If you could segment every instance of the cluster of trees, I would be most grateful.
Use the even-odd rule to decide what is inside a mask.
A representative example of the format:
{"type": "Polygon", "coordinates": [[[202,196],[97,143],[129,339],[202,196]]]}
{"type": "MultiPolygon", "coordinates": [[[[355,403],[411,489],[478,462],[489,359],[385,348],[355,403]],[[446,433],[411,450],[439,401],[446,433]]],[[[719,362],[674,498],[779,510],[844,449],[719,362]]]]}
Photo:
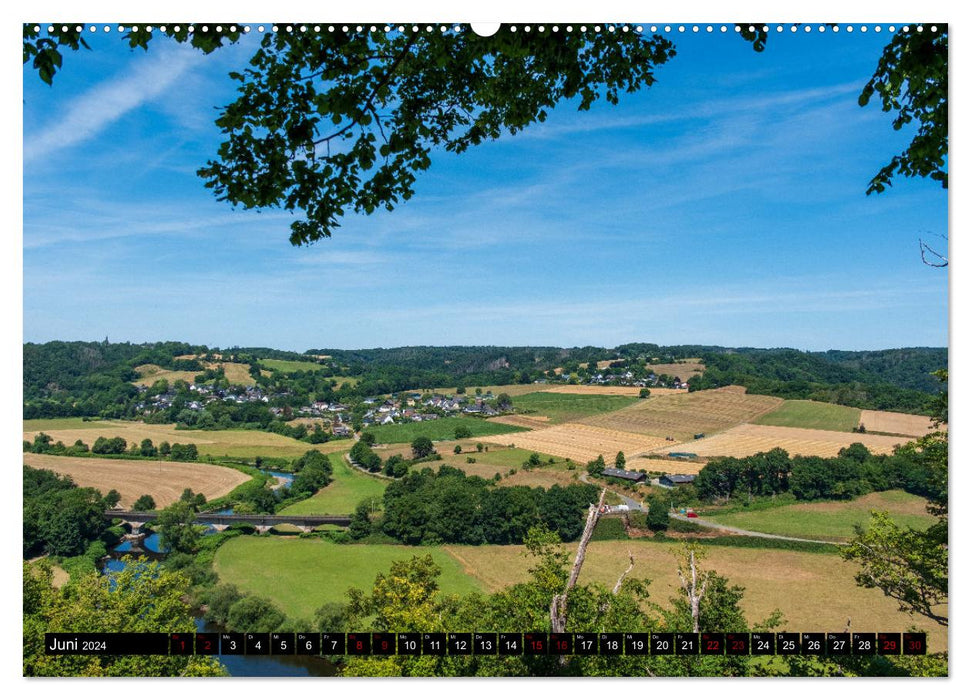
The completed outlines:
{"type": "Polygon", "coordinates": [[[350,459],[357,465],[372,472],[377,472],[381,470],[382,462],[381,458],[371,449],[371,445],[366,440],[362,439],[357,441],[351,449],[349,453],[350,459]]]}
{"type": "Polygon", "coordinates": [[[175,359],[178,355],[195,354],[205,349],[198,346],[172,342],[140,344],[111,343],[105,342],[72,342],[54,341],[42,344],[25,343],[23,349],[23,415],[25,419],[50,417],[99,416],[118,418],[131,416],[139,394],[132,382],[138,378],[134,368],[143,364],[156,364],[167,369],[176,369],[181,361],[175,359]]]}
{"type": "Polygon", "coordinates": [[[418,463],[442,459],[435,451],[433,443],[430,438],[420,436],[414,439],[411,444],[412,455],[411,459],[407,459],[400,454],[391,455],[382,463],[380,456],[371,449],[377,439],[370,431],[364,431],[349,452],[350,459],[357,465],[373,473],[382,472],[386,475],[396,478],[402,478],[412,466],[418,463]]]}
{"type": "Polygon", "coordinates": [[[98,540],[106,534],[110,524],[104,517],[105,510],[115,507],[121,497],[114,489],[104,496],[94,488],[78,488],[69,477],[62,477],[50,471],[37,469],[24,465],[23,470],[23,554],[25,558],[41,554],[48,554],[69,557],[83,554],[91,543],[98,540]]]}
{"type": "Polygon", "coordinates": [[[59,588],[54,586],[51,568],[43,564],[33,567],[25,561],[23,567],[23,676],[126,676],[135,677],[227,675],[225,670],[214,658],[202,656],[158,655],[150,656],[88,655],[53,655],[45,653],[45,632],[177,632],[193,629],[193,615],[187,602],[190,583],[185,575],[142,560],[128,562],[124,570],[107,577],[92,573],[72,580],[59,588]]]}
{"type": "Polygon", "coordinates": [[[292,463],[292,467],[295,471],[295,476],[289,488],[288,497],[306,498],[312,495],[318,490],[330,484],[332,480],[332,467],[327,456],[316,450],[310,450],[292,463]]]}
{"type": "Polygon", "coordinates": [[[66,446],[60,441],[54,443],[49,435],[39,432],[32,441],[23,441],[24,452],[69,456],[114,455],[123,455],[129,457],[162,458],[177,461],[198,461],[199,454],[197,446],[193,443],[182,444],[163,441],[156,446],[151,439],[145,438],[139,443],[133,443],[129,446],[126,440],[121,437],[106,438],[100,435],[90,448],[80,438],[70,446],[66,446]]]}
{"type": "Polygon", "coordinates": [[[933,497],[941,486],[935,482],[930,464],[910,444],[897,449],[892,455],[873,455],[862,443],[854,443],[840,450],[839,455],[833,458],[791,456],[781,448],[743,458],[721,458],[712,460],[700,471],[693,484],[698,497],[705,500],[738,499],[791,493],[798,500],[829,499],[848,499],[871,492],[899,488],[920,496],[933,497]]]}
{"type": "Polygon", "coordinates": [[[242,631],[258,629],[262,631],[273,632],[283,630],[290,631],[299,627],[299,623],[288,621],[284,613],[269,600],[261,596],[244,594],[231,584],[224,583],[216,586],[205,593],[203,600],[207,606],[203,617],[209,622],[223,626],[232,631],[242,631]]]}
{"type": "Polygon", "coordinates": [[[271,414],[269,407],[299,407],[313,400],[353,404],[365,397],[424,387],[451,386],[459,387],[527,383],[543,377],[556,377],[555,367],[581,380],[595,371],[596,363],[609,359],[613,370],[628,370],[642,378],[651,363],[672,362],[688,357],[702,357],[707,371],[688,382],[693,391],[738,383],[755,393],[832,402],[867,408],[921,412],[938,387],[930,372],[947,364],[946,348],[913,348],[881,351],[808,353],[790,349],[768,350],[706,346],[660,346],[642,343],[606,348],[417,347],[350,351],[327,349],[307,351],[313,355],[331,355],[328,361],[263,348],[235,349],[221,357],[249,364],[252,382],[274,396],[270,403],[211,402],[203,411],[188,411],[189,391],[186,382],[160,382],[143,395],[132,385],[137,365],[152,363],[167,369],[202,370],[199,378],[225,389],[230,386],[221,370],[203,370],[198,360],[175,359],[184,354],[206,355],[208,348],[180,343],[131,344],[56,342],[24,345],[24,418],[71,416],[139,417],[138,403],[161,392],[174,391],[177,395],[171,406],[154,412],[151,420],[199,428],[243,427],[273,431],[310,442],[324,442],[328,433],[288,425],[271,414]],[[273,371],[270,377],[262,376],[258,357],[280,356],[319,363],[319,370],[273,371]],[[338,385],[334,377],[338,373],[358,380],[338,385]]]}
{"type": "Polygon", "coordinates": [[[940,386],[933,372],[947,365],[947,348],[910,348],[906,349],[864,352],[832,351],[824,353],[810,353],[789,349],[767,350],[741,349],[735,352],[711,351],[701,354],[706,368],[704,373],[689,379],[689,390],[696,391],[734,384],[746,386],[750,393],[776,396],[788,399],[805,399],[834,403],[867,409],[925,413],[932,402],[940,386]]]}
{"type": "Polygon", "coordinates": [[[555,485],[547,489],[521,486],[507,487],[494,487],[491,481],[467,475],[460,470],[442,465],[437,472],[429,468],[410,472],[401,479],[389,485],[384,495],[384,514],[381,528],[384,533],[406,544],[460,543],[465,544],[503,544],[522,543],[530,527],[543,524],[567,541],[576,539],[583,530],[586,509],[596,498],[596,488],[587,484],[555,485]]]}

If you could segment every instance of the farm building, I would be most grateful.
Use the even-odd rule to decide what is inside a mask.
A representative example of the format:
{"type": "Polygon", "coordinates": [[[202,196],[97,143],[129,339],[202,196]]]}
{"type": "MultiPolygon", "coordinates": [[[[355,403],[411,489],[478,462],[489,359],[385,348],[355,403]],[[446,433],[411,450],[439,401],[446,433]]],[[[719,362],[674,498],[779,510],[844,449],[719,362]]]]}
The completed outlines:
{"type": "Polygon", "coordinates": [[[672,488],[681,485],[694,483],[695,475],[673,474],[668,474],[660,477],[659,480],[659,485],[669,488],[672,488]]]}
{"type": "Polygon", "coordinates": [[[646,481],[646,475],[642,473],[612,468],[607,468],[603,470],[603,476],[628,480],[636,483],[646,481]]]}

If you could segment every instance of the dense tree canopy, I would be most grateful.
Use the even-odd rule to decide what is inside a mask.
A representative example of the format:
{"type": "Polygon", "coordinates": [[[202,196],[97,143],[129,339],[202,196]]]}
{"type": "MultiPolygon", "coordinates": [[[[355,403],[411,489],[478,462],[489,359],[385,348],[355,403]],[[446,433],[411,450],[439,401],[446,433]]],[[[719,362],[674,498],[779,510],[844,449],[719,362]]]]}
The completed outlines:
{"type": "Polygon", "coordinates": [[[182,632],[193,629],[192,613],[184,600],[188,593],[189,581],[183,574],[166,571],[157,564],[132,560],[121,572],[106,576],[92,574],[59,588],[53,587],[51,569],[43,566],[34,569],[25,561],[23,568],[23,671],[25,676],[204,676],[225,675],[225,669],[214,659],[202,656],[156,655],[151,656],[71,655],[49,655],[44,653],[44,632],[182,632]]]}

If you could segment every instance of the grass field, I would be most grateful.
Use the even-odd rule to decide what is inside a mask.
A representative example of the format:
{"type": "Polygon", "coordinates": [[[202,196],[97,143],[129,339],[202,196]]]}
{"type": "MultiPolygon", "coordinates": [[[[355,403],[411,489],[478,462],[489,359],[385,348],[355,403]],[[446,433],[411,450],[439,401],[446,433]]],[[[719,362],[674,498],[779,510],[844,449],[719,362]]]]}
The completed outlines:
{"type": "Polygon", "coordinates": [[[925,529],[936,521],[925,510],[926,500],[899,490],[884,492],[874,492],[849,502],[830,502],[798,504],[747,512],[738,512],[704,517],[718,523],[754,531],[798,537],[839,541],[852,538],[855,524],[866,525],[870,510],[887,510],[898,525],[925,529]]]}
{"type": "Polygon", "coordinates": [[[754,419],[782,405],[782,399],[771,397],[746,394],[744,387],[730,386],[711,390],[652,396],[621,410],[582,419],[581,423],[627,432],[664,438],[669,436],[678,441],[691,440],[694,434],[716,432],[754,419]]]}
{"type": "Polygon", "coordinates": [[[162,441],[197,444],[200,455],[218,457],[224,456],[251,459],[258,456],[292,458],[300,456],[310,449],[317,449],[323,452],[349,449],[350,444],[344,440],[314,445],[276,434],[261,431],[245,430],[221,430],[213,431],[191,430],[176,430],[174,424],[149,424],[133,421],[97,421],[85,422],[79,419],[44,419],[24,421],[23,440],[32,440],[37,433],[44,432],[51,435],[52,439],[70,446],[78,439],[91,446],[99,436],[110,437],[120,436],[130,444],[149,438],[157,445],[162,441]]]}
{"type": "MultiPolygon", "coordinates": [[[[545,390],[545,385],[539,384],[515,384],[511,385],[491,385],[473,386],[465,385],[466,393],[466,397],[474,397],[476,387],[482,390],[483,395],[491,391],[494,397],[501,393],[505,393],[512,397],[545,390]]],[[[429,390],[434,393],[445,395],[455,395],[457,385],[446,387],[438,387],[429,390]]],[[[417,393],[424,393],[430,389],[423,388],[421,389],[413,389],[401,392],[398,394],[417,393]]]]}
{"type": "Polygon", "coordinates": [[[228,494],[233,488],[251,479],[245,473],[226,467],[196,463],[161,461],[66,457],[42,454],[24,453],[23,463],[35,468],[50,470],[59,474],[70,476],[75,483],[83,487],[94,487],[104,494],[113,488],[121,494],[120,507],[129,507],[140,495],[147,494],[153,497],[158,507],[165,507],[179,498],[186,487],[197,493],[203,493],[209,500],[228,494]]]}
{"type": "Polygon", "coordinates": [[[690,359],[680,363],[660,364],[648,364],[647,367],[658,375],[666,374],[672,377],[679,377],[682,381],[686,381],[692,377],[702,373],[706,366],[697,359],[690,359]]]}
{"type": "Polygon", "coordinates": [[[860,421],[868,431],[876,432],[891,433],[914,437],[920,437],[935,430],[946,430],[946,425],[939,428],[934,428],[929,417],[883,411],[865,410],[861,412],[860,421]]]}
{"type": "Polygon", "coordinates": [[[461,416],[441,418],[436,420],[411,423],[372,426],[366,429],[375,435],[378,443],[409,443],[419,436],[425,436],[434,441],[447,440],[454,440],[455,429],[460,426],[468,427],[473,437],[519,432],[525,429],[520,427],[490,422],[482,419],[461,416]]]}
{"type": "Polygon", "coordinates": [[[388,481],[368,475],[348,465],[342,454],[333,453],[328,456],[333,469],[333,482],[308,499],[294,504],[280,511],[285,514],[308,515],[315,514],[351,514],[360,502],[371,499],[376,499],[379,508],[388,481]]]}
{"type": "Polygon", "coordinates": [[[387,573],[393,561],[431,554],[443,572],[439,579],[440,590],[445,593],[465,594],[481,588],[481,584],[463,571],[459,563],[440,548],[385,545],[337,545],[323,540],[238,537],[224,543],[215,554],[214,567],[222,582],[235,584],[241,591],[267,597],[280,607],[288,616],[310,620],[316,609],[326,602],[346,602],[345,591],[352,586],[369,592],[378,573],[387,573]]]}
{"type": "Polygon", "coordinates": [[[556,424],[573,421],[590,416],[619,410],[640,402],[639,398],[627,396],[609,396],[589,394],[573,394],[546,392],[537,392],[518,397],[513,402],[516,409],[520,411],[531,411],[548,418],[551,424],[556,424]]]}
{"type": "Polygon", "coordinates": [[[850,432],[859,425],[861,410],[857,408],[806,400],[786,400],[780,407],[765,414],[753,421],[755,424],[850,432]]]}
{"type": "Polygon", "coordinates": [[[308,361],[300,361],[269,359],[260,359],[259,364],[273,371],[288,372],[294,372],[298,371],[311,372],[322,369],[322,365],[308,361]]]}
{"type": "MultiPolygon", "coordinates": [[[[693,452],[703,457],[727,456],[743,457],[781,447],[792,455],[830,457],[837,456],[840,449],[856,442],[864,444],[872,453],[883,454],[891,453],[895,445],[906,443],[910,439],[902,437],[849,433],[844,432],[746,424],[742,424],[713,436],[680,445],[676,449],[693,452]]],[[[655,451],[662,454],[666,447],[655,451]]]]}
{"type": "MultiPolygon", "coordinates": [[[[742,605],[750,622],[764,620],[776,607],[782,611],[787,621],[785,629],[800,631],[821,631],[844,630],[848,618],[854,631],[905,630],[916,623],[928,631],[929,648],[936,652],[947,647],[947,630],[924,620],[899,612],[896,604],[878,590],[859,587],[853,579],[858,567],[841,559],[838,555],[718,546],[707,548],[703,566],[727,577],[730,584],[745,587],[742,605]]],[[[650,599],[668,608],[670,598],[682,594],[676,571],[676,544],[639,540],[624,541],[595,541],[590,543],[580,578],[581,583],[597,581],[611,588],[629,563],[628,552],[634,555],[635,565],[629,576],[650,579],[650,599]]],[[[524,546],[449,546],[442,548],[459,560],[468,574],[480,580],[488,591],[493,591],[526,579],[529,560],[523,556],[524,546]]],[[[572,560],[576,549],[575,544],[564,545],[572,560]]]]}
{"type": "Polygon", "coordinates": [[[484,441],[505,446],[512,444],[516,447],[571,459],[584,464],[602,454],[608,462],[612,461],[618,451],[623,451],[629,457],[668,444],[661,438],[609,429],[577,423],[566,423],[547,428],[509,436],[494,436],[481,438],[484,441]]]}
{"type": "MultiPolygon", "coordinates": [[[[164,379],[171,383],[178,380],[182,380],[190,383],[203,371],[179,371],[167,370],[153,364],[145,364],[135,368],[140,378],[133,383],[137,384],[150,385],[157,381],[164,379]]],[[[246,386],[255,384],[249,372],[249,365],[240,363],[226,362],[206,362],[202,364],[207,368],[213,369],[222,368],[228,381],[232,384],[246,386]]]]}
{"type": "MultiPolygon", "coordinates": [[[[625,386],[555,384],[546,386],[542,388],[543,392],[551,393],[581,395],[619,396],[634,397],[638,397],[641,390],[641,387],[625,386]]],[[[655,389],[651,388],[652,393],[657,392],[676,392],[680,393],[685,390],[661,389],[655,389]]]]}
{"type": "Polygon", "coordinates": [[[191,384],[194,379],[202,371],[182,371],[166,370],[155,364],[145,364],[134,368],[140,378],[132,383],[139,385],[144,385],[149,386],[163,379],[170,383],[181,380],[191,384]]]}
{"type": "Polygon", "coordinates": [[[566,486],[578,482],[579,471],[570,471],[562,469],[538,467],[528,470],[518,468],[516,473],[510,476],[504,476],[499,483],[499,486],[507,487],[514,486],[523,486],[548,488],[556,484],[566,486]]]}

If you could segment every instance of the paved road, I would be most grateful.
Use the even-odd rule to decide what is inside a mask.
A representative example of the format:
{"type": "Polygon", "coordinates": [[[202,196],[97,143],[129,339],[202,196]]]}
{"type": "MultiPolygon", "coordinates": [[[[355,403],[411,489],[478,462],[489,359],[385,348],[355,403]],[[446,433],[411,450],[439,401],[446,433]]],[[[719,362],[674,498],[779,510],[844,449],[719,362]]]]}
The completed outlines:
{"type": "MultiPolygon", "coordinates": [[[[697,524],[706,527],[744,536],[799,542],[845,545],[845,543],[801,538],[744,530],[701,518],[692,518],[679,514],[670,514],[672,518],[697,524]]],[[[637,510],[645,512],[649,510],[642,503],[617,492],[611,491],[617,495],[629,506],[632,511],[637,510]]],[[[584,473],[578,478],[585,483],[592,484],[588,479],[588,474],[584,473]]]]}

